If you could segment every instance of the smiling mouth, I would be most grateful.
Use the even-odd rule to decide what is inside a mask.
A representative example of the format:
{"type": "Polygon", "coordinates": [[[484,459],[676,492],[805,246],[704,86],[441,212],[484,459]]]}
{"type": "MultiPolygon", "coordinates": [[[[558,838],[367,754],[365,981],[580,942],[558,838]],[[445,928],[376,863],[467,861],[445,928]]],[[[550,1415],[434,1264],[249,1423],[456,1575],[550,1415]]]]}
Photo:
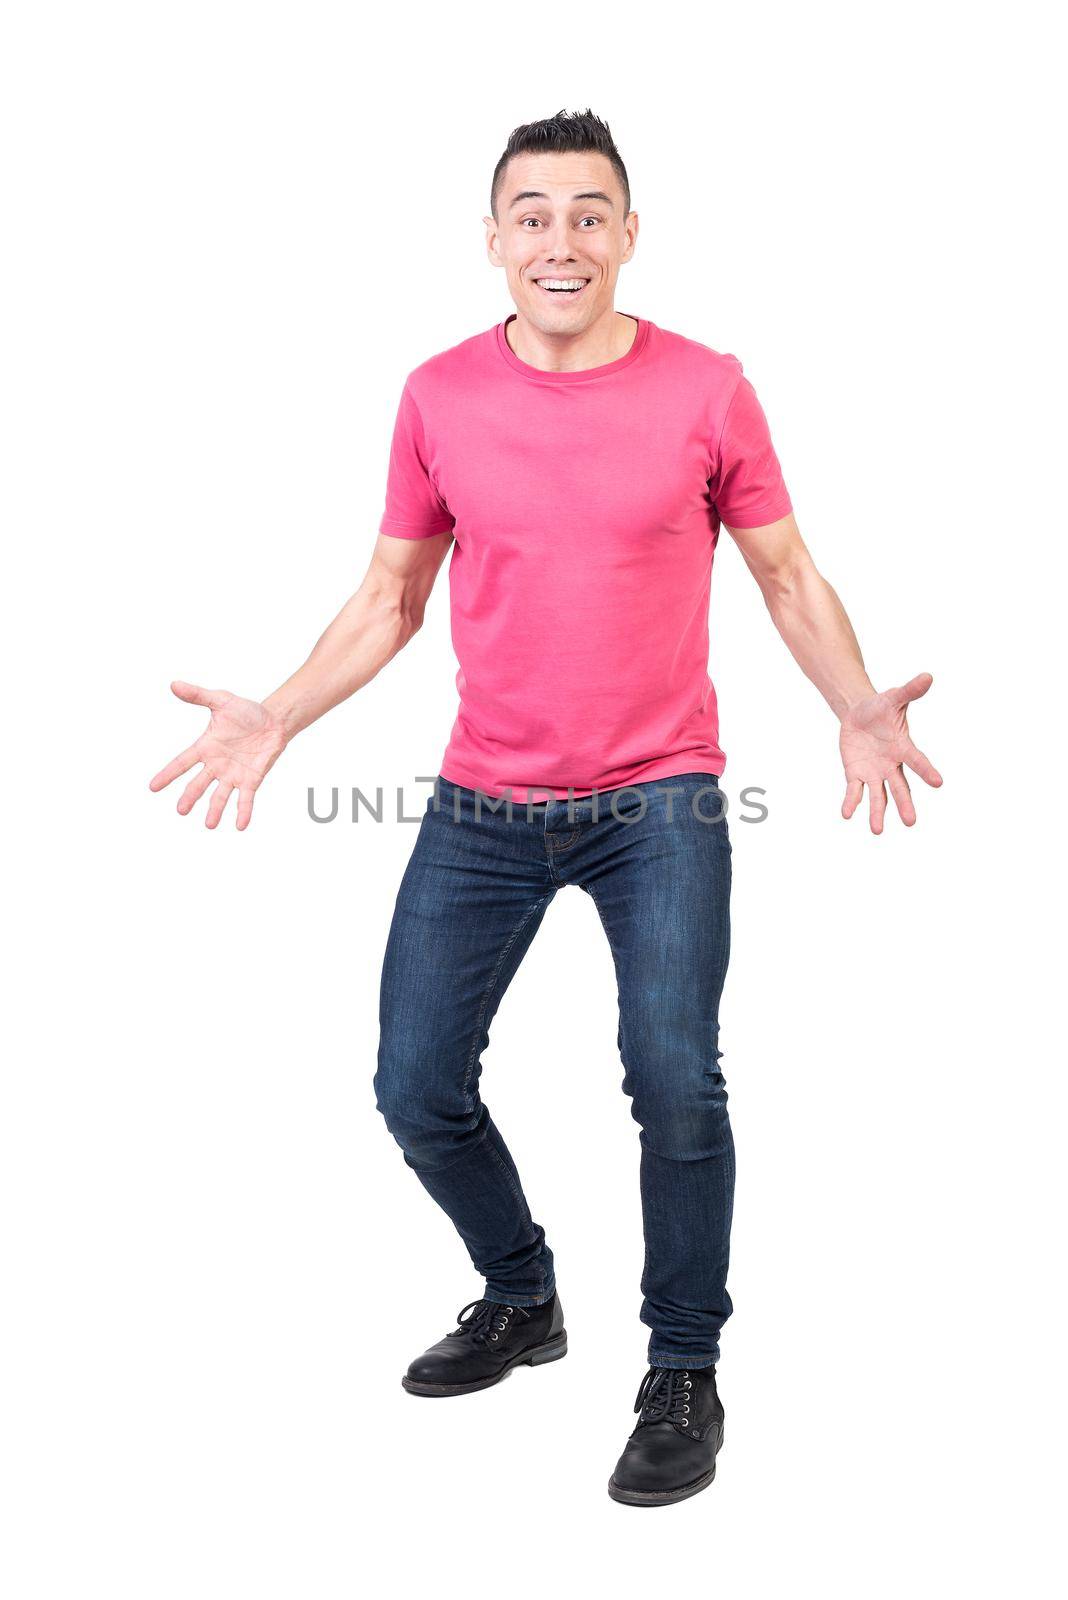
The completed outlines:
{"type": "Polygon", "coordinates": [[[561,301],[572,301],[578,298],[587,286],[590,280],[582,277],[560,278],[550,278],[544,277],[535,281],[536,287],[548,297],[561,301]]]}

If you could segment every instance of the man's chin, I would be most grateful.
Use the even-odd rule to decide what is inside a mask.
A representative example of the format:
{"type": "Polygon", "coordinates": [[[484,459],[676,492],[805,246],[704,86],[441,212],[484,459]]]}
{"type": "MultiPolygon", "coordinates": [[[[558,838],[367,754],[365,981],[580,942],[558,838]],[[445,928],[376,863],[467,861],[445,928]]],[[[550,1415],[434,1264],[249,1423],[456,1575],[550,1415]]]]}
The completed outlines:
{"type": "Polygon", "coordinates": [[[570,305],[562,305],[558,308],[528,301],[523,306],[524,315],[540,332],[548,334],[557,333],[575,334],[584,332],[596,319],[600,309],[592,303],[588,305],[577,302],[570,305]]]}

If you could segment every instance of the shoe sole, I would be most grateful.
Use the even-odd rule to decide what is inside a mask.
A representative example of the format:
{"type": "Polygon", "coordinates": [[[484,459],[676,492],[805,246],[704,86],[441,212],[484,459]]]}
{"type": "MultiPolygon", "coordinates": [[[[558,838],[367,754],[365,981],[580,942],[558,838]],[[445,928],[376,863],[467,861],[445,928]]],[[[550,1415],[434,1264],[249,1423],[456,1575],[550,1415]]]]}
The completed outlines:
{"type": "MultiPolygon", "coordinates": [[[[716,1465],[715,1460],[711,1470],[696,1480],[675,1490],[656,1492],[644,1492],[626,1489],[616,1485],[614,1478],[609,1480],[608,1487],[609,1496],[617,1502],[628,1505],[649,1507],[674,1503],[693,1496],[708,1487],[716,1476],[716,1465]]],[[[722,1445],[722,1436],[717,1449],[717,1454],[722,1445]]]]}
{"type": "Polygon", "coordinates": [[[567,1334],[563,1332],[544,1345],[522,1352],[503,1366],[500,1372],[487,1378],[464,1384],[436,1384],[403,1377],[401,1381],[403,1389],[412,1394],[429,1397],[446,1397],[474,1392],[493,1386],[507,1376],[514,1367],[522,1365],[536,1366],[560,1359],[567,1354],[567,1334]]]}

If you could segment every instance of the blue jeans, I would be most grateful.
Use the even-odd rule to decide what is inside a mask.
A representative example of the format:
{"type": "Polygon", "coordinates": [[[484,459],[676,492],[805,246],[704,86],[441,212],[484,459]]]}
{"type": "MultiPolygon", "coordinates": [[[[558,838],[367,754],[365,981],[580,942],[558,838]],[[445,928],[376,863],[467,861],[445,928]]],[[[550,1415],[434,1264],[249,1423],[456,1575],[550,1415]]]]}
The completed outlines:
{"type": "Polygon", "coordinates": [[[553,1258],[542,1227],[533,1220],[514,1163],[480,1095],[481,1057],[495,1012],[558,889],[577,884],[593,898],[614,957],[619,1003],[618,1045],[633,1116],[640,1126],[640,1179],[645,1249],[640,1320],[651,1329],[648,1361],[663,1367],[708,1366],[719,1360],[719,1331],[733,1309],[726,1288],[735,1170],[734,1150],[718,1044],[718,1008],[729,957],[731,854],[723,799],[714,774],[690,773],[568,801],[513,802],[513,808],[438,776],[398,893],[382,971],[378,1067],[374,1082],[378,1110],[425,1189],[451,1218],[493,1301],[529,1307],[551,1298],[555,1285],[553,1258]]]}

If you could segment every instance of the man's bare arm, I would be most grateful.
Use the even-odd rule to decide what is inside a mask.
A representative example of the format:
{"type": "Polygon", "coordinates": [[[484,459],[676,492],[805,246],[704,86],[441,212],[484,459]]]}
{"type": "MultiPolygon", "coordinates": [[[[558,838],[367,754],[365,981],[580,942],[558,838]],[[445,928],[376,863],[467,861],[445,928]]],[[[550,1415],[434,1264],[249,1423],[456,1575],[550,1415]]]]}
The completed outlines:
{"type": "Polygon", "coordinates": [[[262,703],[176,680],[171,689],[182,700],[208,708],[212,719],[202,736],[151,779],[150,788],[157,792],[199,764],[200,768],[177,801],[179,814],[187,814],[213,782],[216,786],[204,821],[209,828],[216,827],[235,788],[238,792],[237,829],[249,825],[255,792],[291,738],[370,681],[412,638],[423,623],[425,606],[453,536],[447,533],[415,541],[379,534],[366,576],[358,589],[320,637],[304,664],[262,703]]]}
{"type": "Polygon", "coordinates": [[[321,636],[305,663],[263,702],[266,708],[281,719],[288,740],[365,685],[406,645],[422,625],[426,603],[453,538],[451,532],[422,539],[405,539],[379,533],[368,571],[360,587],[321,636]]]}
{"type": "Polygon", "coordinates": [[[820,575],[791,514],[773,523],[753,529],[728,529],[763,595],[772,619],[799,666],[817,687],[840,720],[853,703],[876,692],[865,669],[860,647],[847,615],[833,587],[820,575]]]}
{"type": "Polygon", "coordinates": [[[776,627],[801,669],[820,691],[841,722],[840,747],[847,780],[842,816],[851,817],[868,785],[870,826],[877,835],[882,829],[888,783],[904,824],[911,826],[917,817],[902,766],[907,765],[934,788],[943,781],[929,760],[915,747],[908,730],[905,708],[927,691],[934,679],[923,672],[900,687],[877,693],[866,671],[857,637],[837,593],[819,572],[798,530],[793,514],[755,529],[728,529],[759,586],[776,627]]]}

